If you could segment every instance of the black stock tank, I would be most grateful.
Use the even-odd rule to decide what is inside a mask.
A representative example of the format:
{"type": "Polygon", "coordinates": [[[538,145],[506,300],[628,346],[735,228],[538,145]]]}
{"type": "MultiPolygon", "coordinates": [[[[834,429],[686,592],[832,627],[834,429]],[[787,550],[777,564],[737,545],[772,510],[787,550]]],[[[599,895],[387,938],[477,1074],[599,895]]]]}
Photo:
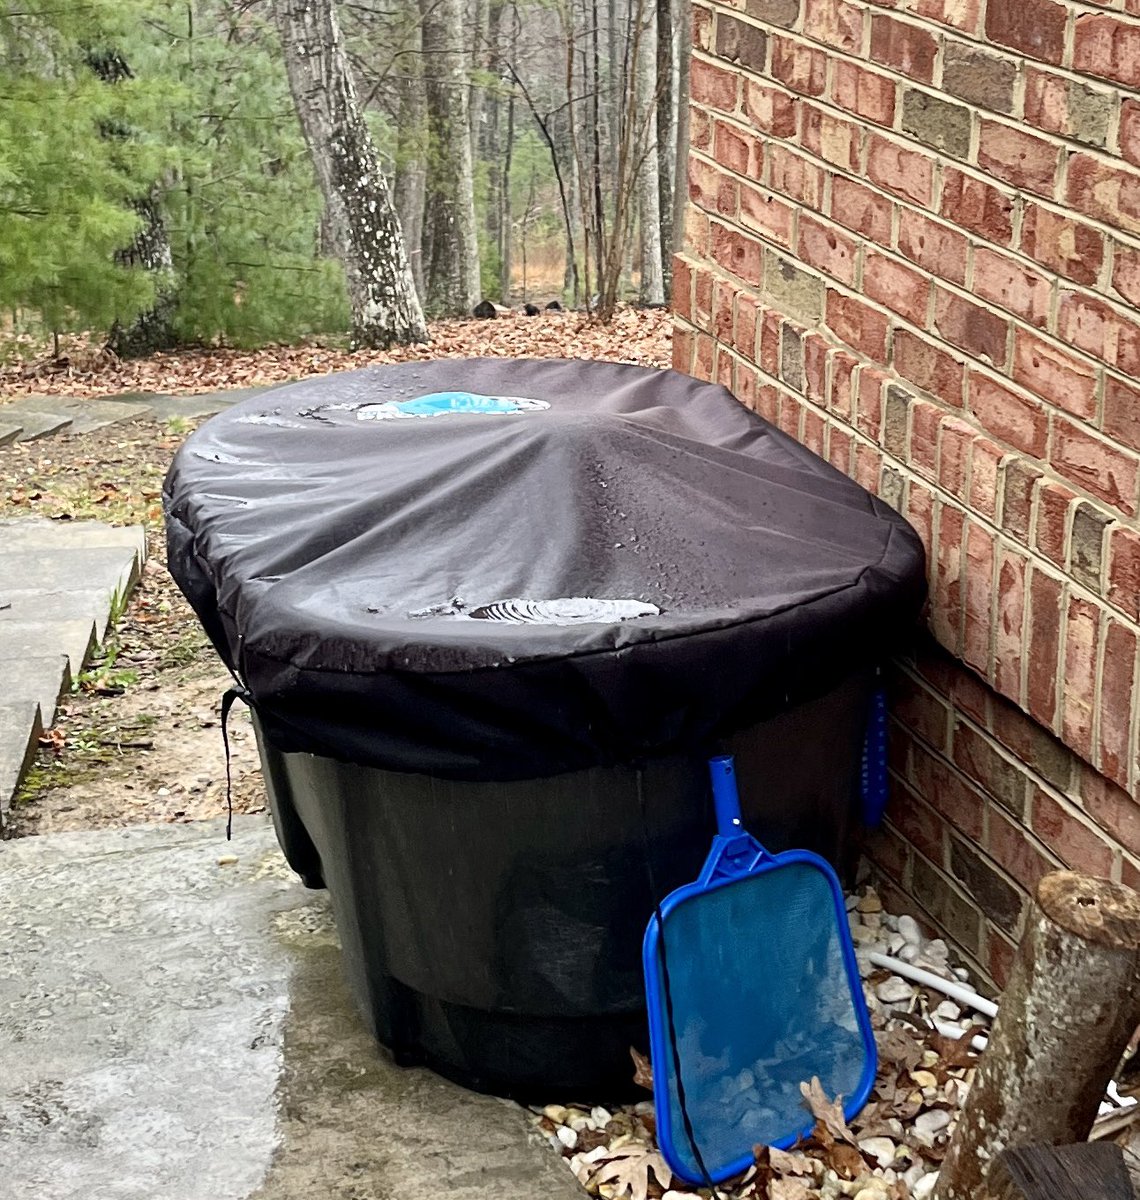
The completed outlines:
{"type": "Polygon", "coordinates": [[[771,850],[804,845],[843,865],[856,799],[875,669],[909,636],[924,597],[923,548],[910,526],[889,507],[739,404],[724,389],[674,373],[592,361],[442,360],[325,376],[260,395],[210,420],[179,450],[164,491],[170,568],[224,660],[249,691],[277,833],[291,865],[313,886],[329,886],[351,983],[374,1032],[405,1063],[425,1063],[465,1085],[519,1097],[620,1094],[630,1079],[629,1045],[645,1046],[640,941],[652,907],[649,867],[661,892],[695,875],[714,827],[704,762],[714,752],[736,754],[746,825],[771,850]]]}

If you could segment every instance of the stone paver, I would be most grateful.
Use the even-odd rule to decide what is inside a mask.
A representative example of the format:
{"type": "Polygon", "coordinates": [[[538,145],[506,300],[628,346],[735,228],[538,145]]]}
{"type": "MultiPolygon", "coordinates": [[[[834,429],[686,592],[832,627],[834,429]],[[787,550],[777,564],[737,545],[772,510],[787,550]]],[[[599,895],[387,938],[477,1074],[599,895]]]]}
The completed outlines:
{"type": "Polygon", "coordinates": [[[0,420],[0,447],[10,444],[16,440],[22,432],[23,428],[20,424],[4,420],[0,420]]]}
{"type": "Polygon", "coordinates": [[[48,437],[63,432],[69,431],[73,419],[69,416],[56,413],[24,411],[17,414],[12,414],[13,418],[18,419],[20,424],[20,431],[16,437],[15,441],[30,441],[48,437]]]}
{"type": "Polygon", "coordinates": [[[125,596],[137,580],[145,554],[145,533],[141,527],[117,528],[98,522],[60,522],[36,518],[0,521],[0,698],[12,708],[0,723],[0,825],[43,729],[52,726],[59,697],[82,669],[95,645],[104,638],[117,598],[125,596]]]}
{"type": "Polygon", "coordinates": [[[533,1135],[526,1114],[514,1105],[464,1091],[426,1071],[398,1069],[365,1031],[341,980],[339,955],[325,895],[302,889],[280,857],[267,819],[237,818],[234,843],[225,843],[222,822],[51,835],[0,844],[0,1193],[39,1200],[440,1200],[580,1200],[583,1194],[553,1152],[533,1135]]]}

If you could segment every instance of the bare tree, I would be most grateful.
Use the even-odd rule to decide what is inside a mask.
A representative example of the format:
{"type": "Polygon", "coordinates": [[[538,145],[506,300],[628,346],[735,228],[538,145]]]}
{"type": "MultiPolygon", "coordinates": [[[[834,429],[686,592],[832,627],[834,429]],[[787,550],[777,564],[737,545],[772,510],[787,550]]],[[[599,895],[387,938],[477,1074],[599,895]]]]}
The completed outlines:
{"type": "MultiPolygon", "coordinates": [[[[352,315],[354,345],[373,347],[427,340],[427,332],[396,212],[358,103],[332,0],[274,0],[274,11],[293,99],[328,211],[343,230],[332,241],[342,249],[352,315]]],[[[467,141],[466,121],[462,140],[467,141]]]]}
{"type": "Polygon", "coordinates": [[[425,268],[429,310],[440,315],[466,314],[478,302],[480,290],[479,258],[474,203],[474,184],[470,129],[470,57],[463,39],[464,10],[462,0],[420,0],[424,72],[431,139],[428,180],[431,261],[425,268]]]}
{"type": "Polygon", "coordinates": [[[636,111],[641,115],[643,127],[641,138],[642,153],[638,157],[637,174],[641,270],[640,293],[642,302],[651,305],[663,305],[665,301],[662,253],[662,228],[658,142],[659,97],[663,93],[668,96],[668,76],[663,81],[659,76],[659,50],[657,23],[660,2],[639,4],[641,24],[636,65],[636,111]]]}
{"type": "Polygon", "coordinates": [[[429,147],[427,103],[422,67],[422,42],[417,14],[408,51],[401,59],[403,70],[399,85],[399,103],[397,123],[397,150],[393,189],[395,206],[403,233],[404,241],[418,296],[422,305],[426,300],[423,247],[429,147]]]}

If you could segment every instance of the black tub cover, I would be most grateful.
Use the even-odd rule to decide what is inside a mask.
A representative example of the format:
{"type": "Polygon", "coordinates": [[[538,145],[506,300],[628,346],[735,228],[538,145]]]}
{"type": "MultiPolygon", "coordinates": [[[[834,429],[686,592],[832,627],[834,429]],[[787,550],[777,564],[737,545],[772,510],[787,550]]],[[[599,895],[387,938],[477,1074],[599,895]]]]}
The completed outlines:
{"type": "Polygon", "coordinates": [[[888,506],[734,400],[727,390],[672,372],[585,361],[446,360],[367,369],[308,380],[249,399],[207,422],[179,451],[164,486],[170,569],[224,660],[247,687],[268,737],[282,750],[311,752],[365,765],[471,780],[527,778],[675,752],[707,752],[715,738],[829,689],[851,673],[882,661],[911,630],[924,595],[923,548],[911,527],[888,506]],[[441,401],[416,398],[456,390],[482,398],[459,400],[468,410],[428,416],[441,401]]]}

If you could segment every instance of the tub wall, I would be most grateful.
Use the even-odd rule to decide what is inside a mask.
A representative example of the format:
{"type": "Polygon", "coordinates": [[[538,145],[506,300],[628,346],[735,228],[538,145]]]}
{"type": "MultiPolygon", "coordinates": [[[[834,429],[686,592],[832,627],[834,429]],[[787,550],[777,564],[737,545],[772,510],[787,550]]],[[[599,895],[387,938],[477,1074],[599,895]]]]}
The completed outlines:
{"type": "Polygon", "coordinates": [[[1133,883],[1140,881],[1140,526],[1140,199],[1140,5],[1134,0],[878,0],[699,0],[694,5],[690,178],[684,249],[674,269],[675,366],[732,387],[741,399],[906,513],[924,538],[930,561],[930,638],[912,660],[897,665],[892,747],[894,795],[887,825],[870,850],[876,869],[1000,983],[1005,977],[1028,891],[1047,864],[1063,863],[1133,883]]]}

